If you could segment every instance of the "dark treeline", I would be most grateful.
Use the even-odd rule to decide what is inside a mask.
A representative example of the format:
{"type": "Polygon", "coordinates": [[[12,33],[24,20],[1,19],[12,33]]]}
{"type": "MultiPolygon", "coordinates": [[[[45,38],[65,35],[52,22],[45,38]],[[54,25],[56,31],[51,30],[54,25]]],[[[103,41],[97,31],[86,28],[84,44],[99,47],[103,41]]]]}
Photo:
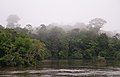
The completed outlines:
{"type": "MultiPolygon", "coordinates": [[[[36,34],[30,34],[32,38],[40,40],[44,42],[45,43],[48,50],[48,54],[46,58],[49,59],[73,59],[90,60],[95,60],[95,61],[100,59],[100,60],[102,59],[103,61],[108,60],[119,60],[120,58],[119,54],[120,52],[120,35],[118,33],[113,36],[101,32],[101,29],[106,22],[105,20],[98,18],[94,18],[96,19],[91,20],[87,26],[86,24],[86,28],[82,29],[80,27],[71,29],[72,30],[65,31],[64,27],[61,27],[63,28],[53,25],[53,26],[53,27],[49,29],[50,26],[52,26],[52,25],[48,26],[43,25],[45,24],[40,25],[43,26],[39,29],[37,29],[36,34]]],[[[80,26],[82,26],[81,24],[80,26]]]]}
{"type": "Polygon", "coordinates": [[[92,20],[91,20],[88,25],[78,23],[78,24],[75,25],[78,27],[69,26],[65,26],[59,27],[59,26],[55,24],[51,24],[47,26],[43,24],[39,25],[41,26],[35,29],[29,24],[24,28],[19,27],[21,26],[15,26],[14,23],[10,23],[10,27],[9,25],[9,21],[8,23],[7,28],[0,26],[0,66],[25,66],[36,65],[40,61],[44,59],[57,59],[57,60],[61,59],[65,59],[69,60],[73,59],[84,60],[103,61],[112,60],[120,60],[120,36],[117,32],[116,34],[112,36],[107,33],[103,32],[101,29],[106,22],[106,21],[100,18],[96,18],[92,20]],[[66,30],[66,27],[70,28],[66,30]],[[13,29],[8,29],[8,28],[12,28],[13,29]]]}

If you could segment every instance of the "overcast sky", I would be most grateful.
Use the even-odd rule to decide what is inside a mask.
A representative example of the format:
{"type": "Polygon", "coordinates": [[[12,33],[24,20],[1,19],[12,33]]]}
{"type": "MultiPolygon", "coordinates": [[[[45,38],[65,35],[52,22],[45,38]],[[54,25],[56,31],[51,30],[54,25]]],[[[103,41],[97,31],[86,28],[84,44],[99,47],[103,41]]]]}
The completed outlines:
{"type": "Polygon", "coordinates": [[[105,30],[118,31],[120,32],[120,0],[0,0],[0,24],[5,25],[7,24],[6,20],[8,15],[13,14],[19,15],[18,16],[22,19],[18,22],[24,26],[29,23],[30,24],[34,26],[38,26],[41,24],[59,23],[60,24],[74,24],[77,22],[83,22],[87,24],[88,24],[89,21],[94,18],[101,18],[107,21],[107,24],[105,24],[103,29],[105,30]]]}

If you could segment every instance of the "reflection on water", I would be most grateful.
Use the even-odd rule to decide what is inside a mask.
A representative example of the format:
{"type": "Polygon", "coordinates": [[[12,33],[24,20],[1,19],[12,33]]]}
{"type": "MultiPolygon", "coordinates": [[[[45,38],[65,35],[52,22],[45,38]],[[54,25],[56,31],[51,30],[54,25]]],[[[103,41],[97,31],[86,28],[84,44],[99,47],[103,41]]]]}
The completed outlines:
{"type": "Polygon", "coordinates": [[[25,69],[21,68],[4,68],[0,69],[0,77],[120,77],[120,71],[119,64],[113,63],[115,62],[101,63],[96,63],[88,61],[82,62],[84,61],[76,60],[72,61],[64,60],[58,60],[60,61],[52,60],[54,61],[48,60],[46,60],[42,62],[41,63],[39,67],[40,68],[23,68],[25,69]]]}

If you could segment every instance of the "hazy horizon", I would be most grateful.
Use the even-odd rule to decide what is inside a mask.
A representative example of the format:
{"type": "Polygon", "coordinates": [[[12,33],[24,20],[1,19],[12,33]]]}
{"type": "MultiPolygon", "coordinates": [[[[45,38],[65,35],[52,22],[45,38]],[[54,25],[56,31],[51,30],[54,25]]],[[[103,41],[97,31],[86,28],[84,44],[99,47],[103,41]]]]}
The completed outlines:
{"type": "Polygon", "coordinates": [[[34,26],[38,26],[41,24],[49,24],[54,23],[63,24],[67,24],[72,25],[78,22],[82,22],[86,24],[88,24],[88,22],[94,18],[101,18],[107,21],[107,24],[104,25],[103,30],[111,31],[115,31],[120,32],[120,27],[119,29],[120,23],[119,24],[120,18],[120,8],[119,10],[120,4],[120,0],[0,0],[0,10],[1,8],[0,16],[0,23],[1,25],[5,25],[7,24],[6,20],[9,15],[11,14],[15,14],[20,17],[21,20],[18,23],[22,25],[23,26],[27,25],[25,24],[30,24],[34,26]]]}

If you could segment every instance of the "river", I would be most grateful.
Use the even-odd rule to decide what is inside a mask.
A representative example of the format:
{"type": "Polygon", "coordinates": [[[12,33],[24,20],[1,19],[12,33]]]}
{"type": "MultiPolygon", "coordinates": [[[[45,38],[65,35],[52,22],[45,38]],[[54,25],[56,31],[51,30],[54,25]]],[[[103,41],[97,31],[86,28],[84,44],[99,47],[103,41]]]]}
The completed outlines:
{"type": "Polygon", "coordinates": [[[115,62],[95,62],[89,61],[73,60],[45,60],[40,63],[39,67],[33,68],[34,67],[24,68],[1,68],[0,71],[0,77],[120,77],[120,64],[115,62]]]}

